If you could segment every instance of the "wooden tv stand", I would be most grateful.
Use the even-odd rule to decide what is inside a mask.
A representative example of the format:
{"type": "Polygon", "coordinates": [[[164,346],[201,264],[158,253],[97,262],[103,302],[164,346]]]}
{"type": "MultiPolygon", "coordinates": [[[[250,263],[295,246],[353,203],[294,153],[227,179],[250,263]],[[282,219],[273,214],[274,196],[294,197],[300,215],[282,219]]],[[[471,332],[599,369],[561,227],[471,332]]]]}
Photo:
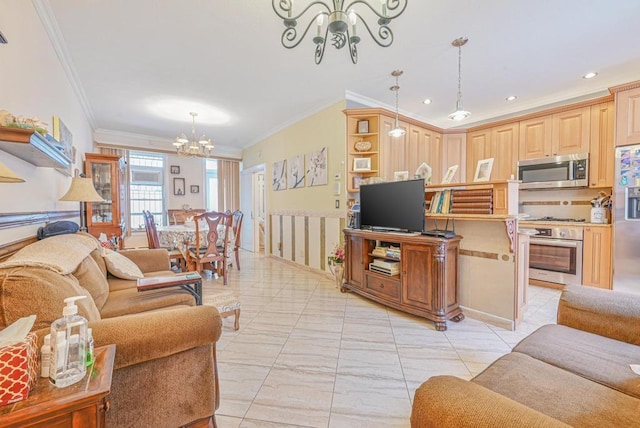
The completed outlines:
{"type": "Polygon", "coordinates": [[[458,258],[460,235],[447,239],[418,235],[368,231],[356,229],[345,229],[346,257],[345,281],[341,289],[342,292],[351,291],[390,307],[434,321],[436,330],[443,331],[447,328],[446,320],[460,321],[465,318],[459,306],[459,287],[458,258]],[[371,270],[369,265],[375,259],[383,259],[387,261],[400,261],[400,272],[394,276],[371,270]],[[400,258],[380,256],[372,254],[377,242],[400,248],[400,258]]]}

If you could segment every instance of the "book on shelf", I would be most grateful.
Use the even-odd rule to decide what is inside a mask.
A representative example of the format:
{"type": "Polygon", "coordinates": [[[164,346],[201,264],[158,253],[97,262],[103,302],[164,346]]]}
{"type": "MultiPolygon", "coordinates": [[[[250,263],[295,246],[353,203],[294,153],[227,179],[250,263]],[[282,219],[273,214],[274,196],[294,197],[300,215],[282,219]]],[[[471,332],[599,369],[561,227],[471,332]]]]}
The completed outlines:
{"type": "Polygon", "coordinates": [[[492,202],[490,201],[485,201],[481,202],[453,202],[452,207],[457,209],[462,208],[492,208],[492,202]]]}
{"type": "Polygon", "coordinates": [[[454,203],[461,202],[481,202],[490,201],[490,203],[493,199],[490,195],[488,196],[460,196],[456,195],[452,200],[454,203]]]}
{"type": "Polygon", "coordinates": [[[492,214],[493,212],[492,208],[490,207],[468,207],[456,208],[455,205],[452,209],[451,213],[454,214],[492,214]]]}

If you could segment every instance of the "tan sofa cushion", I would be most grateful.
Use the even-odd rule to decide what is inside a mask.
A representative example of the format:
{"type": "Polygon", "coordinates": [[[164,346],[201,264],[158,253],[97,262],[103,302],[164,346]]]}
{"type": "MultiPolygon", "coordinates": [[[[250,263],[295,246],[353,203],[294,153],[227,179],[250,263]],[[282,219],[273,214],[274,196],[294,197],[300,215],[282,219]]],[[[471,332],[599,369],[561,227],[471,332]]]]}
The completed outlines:
{"type": "Polygon", "coordinates": [[[32,330],[49,328],[52,322],[61,317],[65,298],[85,294],[88,298],[77,301],[78,313],[89,321],[99,320],[101,316],[89,292],[79,285],[78,281],[71,275],[62,275],[45,268],[33,267],[16,267],[0,269],[0,329],[6,327],[20,318],[33,314],[38,314],[32,330]]]}
{"type": "Polygon", "coordinates": [[[93,257],[86,257],[80,264],[77,269],[73,272],[73,276],[78,280],[79,284],[87,290],[92,296],[96,306],[100,310],[104,305],[107,299],[109,291],[109,285],[105,276],[98,266],[93,257]]]}
{"type": "Polygon", "coordinates": [[[188,292],[176,287],[172,287],[164,289],[152,290],[138,292],[137,287],[110,292],[107,301],[101,310],[101,317],[108,318],[171,307],[177,305],[195,305],[195,298],[188,292]]]}
{"type": "Polygon", "coordinates": [[[103,250],[101,247],[100,249],[96,249],[92,251],[90,255],[93,258],[103,275],[105,278],[107,275],[107,271],[105,262],[103,256],[103,250]]]}
{"type": "Polygon", "coordinates": [[[123,279],[135,280],[144,277],[143,273],[135,263],[128,258],[111,250],[105,249],[104,261],[105,261],[108,272],[117,277],[123,279]]]}
{"type": "Polygon", "coordinates": [[[629,365],[640,363],[640,347],[561,325],[547,325],[540,328],[519,343],[514,350],[584,377],[640,399],[640,378],[630,369],[629,365]]]}
{"type": "Polygon", "coordinates": [[[635,398],[518,352],[513,352],[500,358],[471,381],[476,383],[572,426],[601,428],[606,427],[625,427],[638,426],[638,417],[640,409],[640,401],[635,398]]]}

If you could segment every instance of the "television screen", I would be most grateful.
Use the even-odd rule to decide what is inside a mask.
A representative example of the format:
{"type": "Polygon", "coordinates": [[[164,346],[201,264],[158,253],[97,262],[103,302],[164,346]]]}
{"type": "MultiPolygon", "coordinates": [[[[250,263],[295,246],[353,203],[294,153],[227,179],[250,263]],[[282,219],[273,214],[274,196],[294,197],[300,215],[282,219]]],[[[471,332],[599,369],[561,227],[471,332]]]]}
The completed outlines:
{"type": "Polygon", "coordinates": [[[360,189],[360,219],[361,229],[413,231],[423,232],[425,213],[424,209],[425,203],[424,179],[413,180],[362,185],[360,189]]]}

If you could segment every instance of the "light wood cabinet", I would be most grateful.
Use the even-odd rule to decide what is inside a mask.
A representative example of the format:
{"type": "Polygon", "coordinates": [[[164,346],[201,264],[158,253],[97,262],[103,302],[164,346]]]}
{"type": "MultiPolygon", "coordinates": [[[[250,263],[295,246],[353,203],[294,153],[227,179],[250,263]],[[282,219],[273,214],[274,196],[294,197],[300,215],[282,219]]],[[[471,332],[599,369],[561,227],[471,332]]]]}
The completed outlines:
{"type": "MultiPolygon", "coordinates": [[[[404,171],[408,170],[407,165],[407,155],[409,151],[409,125],[403,122],[399,122],[399,126],[406,131],[404,135],[399,137],[393,137],[388,134],[395,126],[395,118],[380,115],[380,138],[381,164],[379,176],[384,178],[388,181],[394,181],[394,173],[397,171],[404,171]]],[[[415,169],[409,173],[411,177],[415,169]]]]}
{"type": "MultiPolygon", "coordinates": [[[[455,134],[444,134],[441,154],[442,156],[442,177],[450,166],[458,165],[459,167],[452,181],[454,183],[465,182],[467,177],[465,165],[466,165],[466,133],[457,133],[455,134]]],[[[435,183],[441,183],[441,177],[437,180],[432,181],[435,183]]]]}
{"type": "Polygon", "coordinates": [[[583,234],[583,275],[582,284],[607,289],[611,289],[612,281],[611,239],[611,228],[607,227],[585,227],[583,234]]]}
{"type": "Polygon", "coordinates": [[[120,156],[86,153],[85,174],[92,179],[96,191],[105,201],[87,203],[87,223],[88,232],[98,238],[104,232],[109,239],[113,236],[117,237],[121,248],[125,226],[124,217],[124,184],[122,176],[124,172],[124,162],[120,156]]]}
{"type": "Polygon", "coordinates": [[[551,156],[556,156],[589,152],[590,128],[590,106],[559,113],[553,115],[551,156]]]}
{"type": "Polygon", "coordinates": [[[553,120],[551,115],[520,121],[519,125],[519,131],[520,135],[519,142],[519,160],[542,158],[550,155],[551,151],[552,127],[553,120]]]}
{"type": "Polygon", "coordinates": [[[431,183],[440,183],[444,174],[442,167],[442,157],[441,153],[442,149],[442,134],[428,130],[422,130],[423,134],[425,149],[425,155],[424,160],[432,169],[431,183]]]}
{"type": "Polygon", "coordinates": [[[460,236],[448,239],[421,236],[401,235],[350,229],[345,229],[345,241],[347,242],[346,279],[340,291],[349,290],[387,306],[431,320],[435,323],[436,330],[446,330],[448,320],[459,321],[465,318],[458,304],[460,294],[458,266],[460,236]],[[401,269],[398,275],[386,275],[369,269],[369,264],[376,258],[381,258],[400,263],[401,269]],[[387,257],[375,256],[371,253],[377,245],[400,247],[400,259],[387,257]],[[350,247],[356,251],[349,251],[350,247]]]}
{"type": "Polygon", "coordinates": [[[616,137],[615,146],[621,146],[635,144],[640,144],[640,88],[636,88],[628,90],[616,92],[616,137]]]}
{"type": "Polygon", "coordinates": [[[591,106],[591,126],[589,172],[589,187],[599,188],[602,187],[612,187],[614,178],[614,129],[615,125],[614,114],[615,107],[614,102],[609,102],[591,106]]]}
{"type": "Polygon", "coordinates": [[[478,161],[483,159],[494,158],[493,166],[490,179],[493,181],[510,179],[512,175],[516,174],[518,155],[519,127],[519,123],[514,123],[467,133],[466,153],[467,161],[466,175],[469,182],[474,178],[478,161]]]}
{"type": "Polygon", "coordinates": [[[580,108],[522,121],[519,125],[520,131],[519,160],[542,158],[569,154],[584,153],[589,152],[590,130],[590,106],[580,108]]]}

